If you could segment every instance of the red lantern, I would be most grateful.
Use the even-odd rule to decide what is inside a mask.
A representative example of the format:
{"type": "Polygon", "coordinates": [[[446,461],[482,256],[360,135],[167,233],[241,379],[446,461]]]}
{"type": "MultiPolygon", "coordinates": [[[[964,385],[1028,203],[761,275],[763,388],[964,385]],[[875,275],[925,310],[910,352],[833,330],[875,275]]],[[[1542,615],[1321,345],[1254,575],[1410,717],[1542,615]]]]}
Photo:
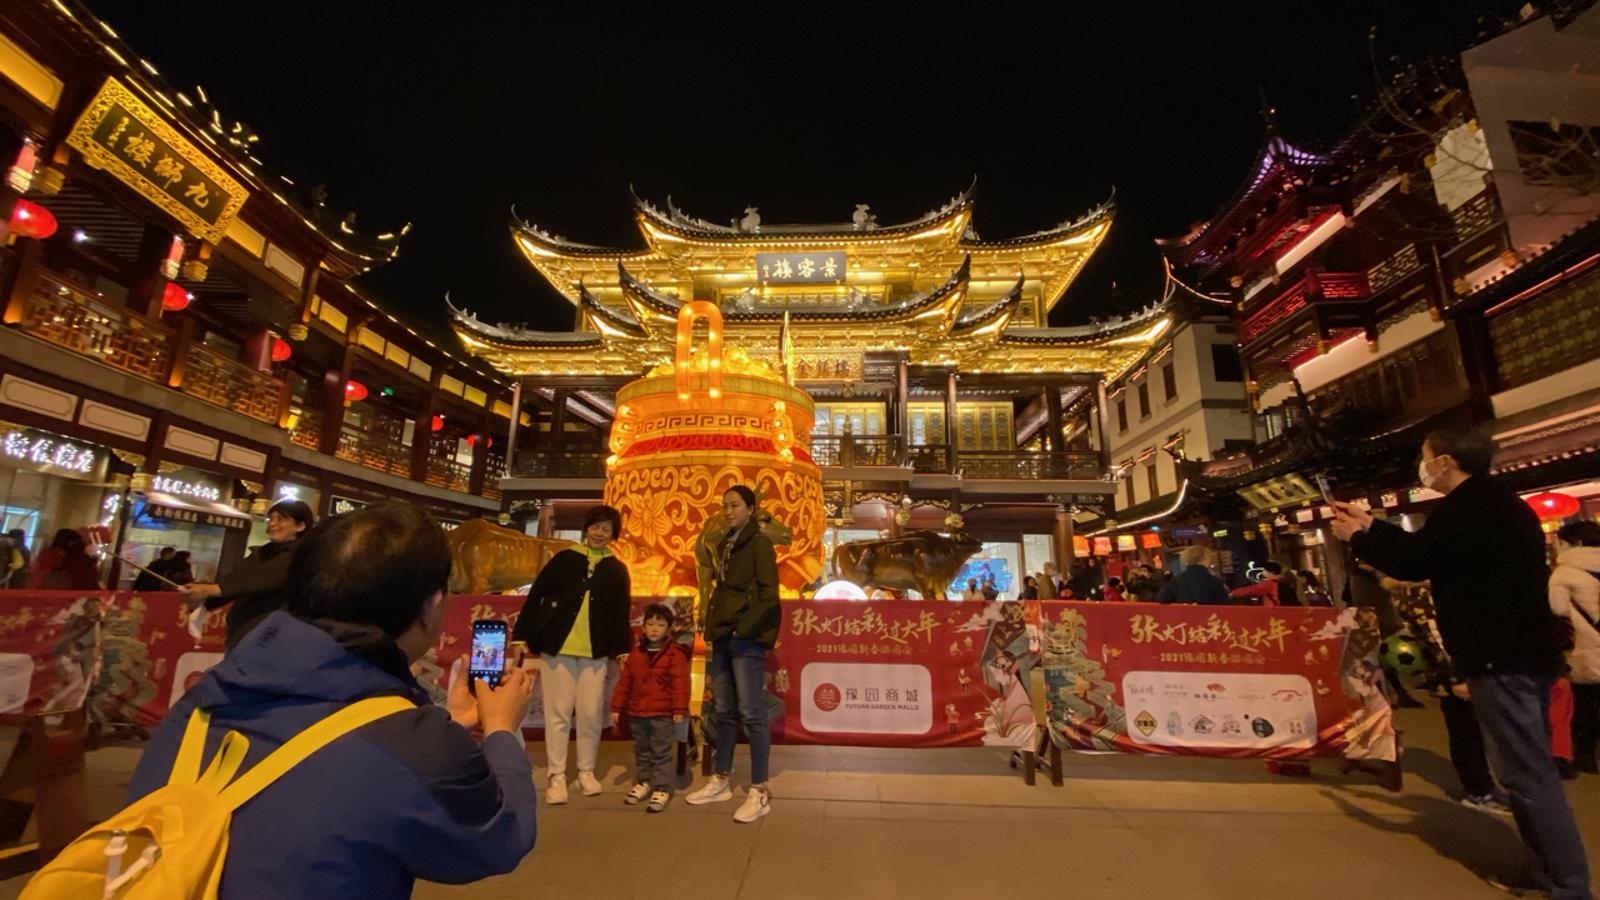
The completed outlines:
{"type": "Polygon", "coordinates": [[[439,432],[444,428],[445,418],[443,415],[433,415],[430,424],[430,430],[433,432],[439,432]]]}
{"type": "Polygon", "coordinates": [[[162,299],[162,307],[164,311],[175,312],[185,309],[193,299],[192,295],[176,282],[168,282],[163,290],[162,299]]]}
{"type": "Polygon", "coordinates": [[[289,359],[292,355],[292,348],[289,342],[281,338],[274,337],[271,350],[271,358],[273,362],[283,362],[289,359]]]}
{"type": "Polygon", "coordinates": [[[25,199],[18,199],[15,203],[9,226],[11,233],[24,238],[47,239],[56,233],[58,226],[55,216],[45,207],[25,199]]]}
{"type": "Polygon", "coordinates": [[[345,384],[345,398],[347,402],[357,402],[365,399],[368,395],[368,390],[365,385],[357,381],[351,380],[345,384]]]}
{"type": "Polygon", "coordinates": [[[1569,495],[1556,492],[1544,492],[1525,498],[1541,520],[1563,519],[1577,514],[1581,508],[1580,501],[1569,495]]]}

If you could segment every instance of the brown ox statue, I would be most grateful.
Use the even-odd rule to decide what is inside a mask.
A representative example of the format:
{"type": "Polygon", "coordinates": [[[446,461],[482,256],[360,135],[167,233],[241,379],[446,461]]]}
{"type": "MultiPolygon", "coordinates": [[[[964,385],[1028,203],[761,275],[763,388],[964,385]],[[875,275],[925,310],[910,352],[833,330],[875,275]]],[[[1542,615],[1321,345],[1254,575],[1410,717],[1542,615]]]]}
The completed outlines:
{"type": "MultiPolygon", "coordinates": [[[[718,512],[706,520],[695,543],[695,560],[701,608],[709,600],[713,575],[713,553],[727,536],[728,524],[725,514],[718,512]]],[[[761,531],[776,546],[789,545],[793,539],[793,531],[789,526],[773,518],[770,512],[758,509],[755,515],[761,531]]]]}
{"type": "Polygon", "coordinates": [[[550,558],[563,549],[576,546],[572,541],[531,537],[479,518],[464,523],[445,535],[453,559],[449,585],[452,592],[470,594],[505,591],[531,583],[550,558]]]}
{"type": "Polygon", "coordinates": [[[843,543],[836,548],[833,557],[835,577],[849,581],[865,589],[872,586],[904,591],[914,588],[925,600],[946,598],[946,589],[968,558],[981,549],[981,542],[959,531],[947,537],[930,530],[908,532],[897,538],[843,543]]]}

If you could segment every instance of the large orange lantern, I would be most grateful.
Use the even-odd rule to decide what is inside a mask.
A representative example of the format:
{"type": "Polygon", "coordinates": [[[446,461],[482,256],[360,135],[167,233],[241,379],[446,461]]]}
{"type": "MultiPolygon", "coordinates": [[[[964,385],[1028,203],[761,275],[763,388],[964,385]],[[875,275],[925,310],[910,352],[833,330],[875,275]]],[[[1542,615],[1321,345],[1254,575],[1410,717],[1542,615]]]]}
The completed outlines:
{"type": "Polygon", "coordinates": [[[696,584],[695,545],[707,520],[720,512],[721,496],[735,484],[748,484],[758,493],[760,507],[793,533],[789,543],[777,547],[781,593],[792,598],[821,572],[824,519],[820,470],[809,455],[809,437],[814,415],[812,398],[739,348],[723,353],[723,318],[714,303],[695,301],[685,305],[678,316],[675,359],[619,389],[605,492],[606,502],[622,512],[624,535],[613,547],[629,568],[635,592],[641,594],[691,594],[696,584]],[[702,318],[708,323],[706,348],[693,347],[693,327],[702,318]]]}

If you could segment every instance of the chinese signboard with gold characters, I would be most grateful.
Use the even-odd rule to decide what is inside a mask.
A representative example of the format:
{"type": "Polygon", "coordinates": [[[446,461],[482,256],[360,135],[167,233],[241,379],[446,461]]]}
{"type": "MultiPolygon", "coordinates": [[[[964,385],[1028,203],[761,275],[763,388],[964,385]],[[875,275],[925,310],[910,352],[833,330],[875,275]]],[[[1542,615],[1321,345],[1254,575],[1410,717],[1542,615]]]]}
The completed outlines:
{"type": "Polygon", "coordinates": [[[799,252],[795,253],[755,253],[758,277],[761,284],[839,284],[845,277],[846,254],[842,252],[799,252]]]}
{"type": "Polygon", "coordinates": [[[81,152],[89,165],[106,170],[180,221],[191,234],[209,241],[219,241],[248,196],[247,190],[122,83],[110,77],[77,121],[66,143],[81,152]]]}

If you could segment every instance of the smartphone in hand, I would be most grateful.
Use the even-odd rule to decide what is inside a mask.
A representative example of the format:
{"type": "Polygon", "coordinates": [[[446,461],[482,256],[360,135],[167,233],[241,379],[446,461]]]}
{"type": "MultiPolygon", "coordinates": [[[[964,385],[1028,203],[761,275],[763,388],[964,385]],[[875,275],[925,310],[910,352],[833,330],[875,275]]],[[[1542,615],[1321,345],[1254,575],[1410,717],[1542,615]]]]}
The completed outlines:
{"type": "Polygon", "coordinates": [[[1332,494],[1329,482],[1325,474],[1318,473],[1313,477],[1324,501],[1329,504],[1333,504],[1335,500],[1332,494]]]}
{"type": "Polygon", "coordinates": [[[468,666],[469,688],[481,679],[494,688],[499,686],[504,673],[508,638],[508,630],[505,622],[497,620],[477,620],[472,624],[468,666]]]}

